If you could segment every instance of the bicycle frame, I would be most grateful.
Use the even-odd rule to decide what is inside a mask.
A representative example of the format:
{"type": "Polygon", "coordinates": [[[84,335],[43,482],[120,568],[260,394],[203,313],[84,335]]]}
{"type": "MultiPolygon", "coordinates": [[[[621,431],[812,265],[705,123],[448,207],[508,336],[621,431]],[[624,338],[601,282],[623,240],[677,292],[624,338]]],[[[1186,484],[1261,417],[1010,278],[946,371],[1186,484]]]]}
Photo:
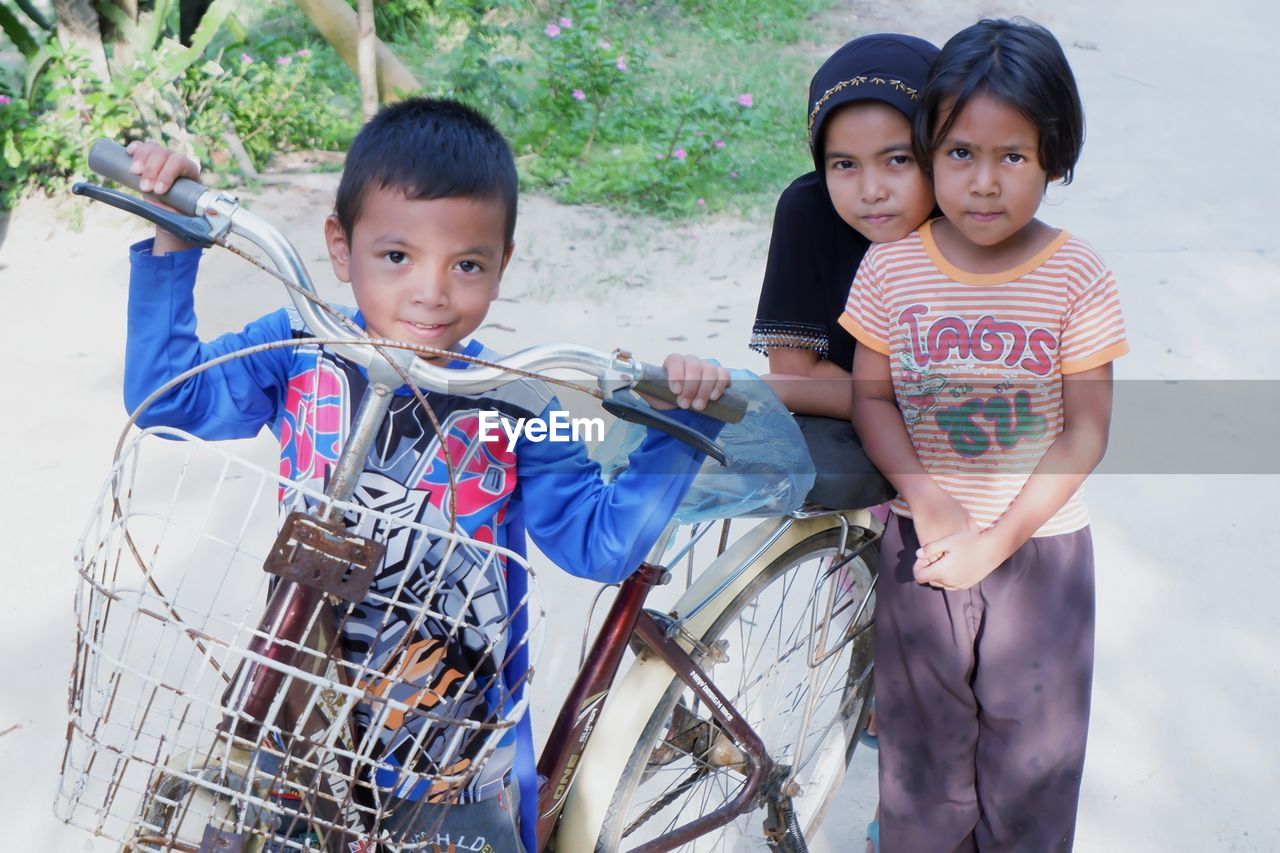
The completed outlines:
{"type": "Polygon", "coordinates": [[[687,652],[676,643],[643,606],[650,589],[669,580],[669,571],[646,563],[621,584],[620,590],[550,733],[538,765],[540,784],[538,801],[537,852],[544,850],[553,832],[582,755],[614,679],[630,636],[636,636],[687,683],[745,752],[749,766],[745,785],[737,797],[725,806],[636,849],[636,853],[657,853],[674,849],[735,819],[755,797],[775,767],[759,737],[687,652]]]}

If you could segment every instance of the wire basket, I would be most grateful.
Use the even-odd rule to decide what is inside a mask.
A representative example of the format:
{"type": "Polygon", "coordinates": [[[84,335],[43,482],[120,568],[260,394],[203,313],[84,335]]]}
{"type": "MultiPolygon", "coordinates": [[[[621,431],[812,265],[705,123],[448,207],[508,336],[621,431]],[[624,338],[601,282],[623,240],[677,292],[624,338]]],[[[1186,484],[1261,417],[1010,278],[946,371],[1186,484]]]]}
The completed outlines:
{"type": "Polygon", "coordinates": [[[262,567],[276,540],[278,504],[329,507],[327,499],[235,455],[234,445],[208,443],[173,429],[151,429],[139,434],[122,450],[77,549],[77,645],[69,692],[70,722],[55,810],[61,819],[134,850],[297,850],[427,849],[430,841],[409,841],[394,828],[413,824],[422,839],[423,815],[440,814],[450,804],[489,796],[501,779],[515,744],[514,727],[528,706],[528,688],[543,630],[542,600],[522,555],[392,513],[346,503],[334,504],[348,531],[387,544],[387,557],[364,601],[350,605],[290,583],[288,596],[262,567]],[[286,602],[303,627],[296,640],[285,639],[278,617],[263,619],[268,599],[286,602]],[[529,583],[507,582],[517,566],[529,583]]]}

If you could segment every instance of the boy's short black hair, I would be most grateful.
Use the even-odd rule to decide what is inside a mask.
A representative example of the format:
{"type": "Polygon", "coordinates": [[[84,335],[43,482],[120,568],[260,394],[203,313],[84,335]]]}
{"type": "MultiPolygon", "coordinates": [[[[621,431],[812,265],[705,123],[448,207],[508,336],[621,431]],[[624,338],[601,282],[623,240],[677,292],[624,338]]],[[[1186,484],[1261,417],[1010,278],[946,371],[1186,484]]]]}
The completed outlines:
{"type": "Polygon", "coordinates": [[[503,203],[506,210],[506,246],[513,242],[517,211],[518,181],[514,159],[507,141],[483,114],[454,100],[414,97],[384,107],[361,129],[349,149],[336,197],[335,215],[349,240],[360,214],[364,198],[370,188],[391,188],[403,191],[406,197],[413,200],[458,197],[492,198],[503,203]]]}
{"type": "Polygon", "coordinates": [[[915,113],[914,144],[918,160],[927,173],[931,173],[933,152],[946,136],[964,105],[974,96],[988,93],[1017,110],[1039,129],[1039,162],[1051,179],[1070,182],[1083,145],[1085,125],[1083,111],[1074,76],[1060,44],[1047,29],[1024,19],[1006,20],[984,19],[954,35],[944,46],[930,72],[920,109],[915,113]],[[939,113],[949,101],[952,109],[945,119],[939,113]]]}

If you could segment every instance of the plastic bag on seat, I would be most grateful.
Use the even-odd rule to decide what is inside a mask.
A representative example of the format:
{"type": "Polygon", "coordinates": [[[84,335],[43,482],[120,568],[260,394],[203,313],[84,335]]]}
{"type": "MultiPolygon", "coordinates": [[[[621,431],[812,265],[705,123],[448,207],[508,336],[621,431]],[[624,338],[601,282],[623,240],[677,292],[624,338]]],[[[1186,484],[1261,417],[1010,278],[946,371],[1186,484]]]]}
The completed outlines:
{"type": "MultiPolygon", "coordinates": [[[[733,368],[730,372],[734,389],[746,395],[749,401],[746,415],[740,423],[726,425],[717,438],[729,454],[729,465],[723,466],[711,459],[706,459],[674,517],[683,524],[730,517],[770,517],[787,514],[801,507],[817,476],[803,436],[793,416],[760,378],[750,371],[733,368]]],[[[593,455],[602,467],[606,481],[612,481],[627,465],[629,454],[641,444],[646,428],[620,421],[613,425],[593,455]]]]}

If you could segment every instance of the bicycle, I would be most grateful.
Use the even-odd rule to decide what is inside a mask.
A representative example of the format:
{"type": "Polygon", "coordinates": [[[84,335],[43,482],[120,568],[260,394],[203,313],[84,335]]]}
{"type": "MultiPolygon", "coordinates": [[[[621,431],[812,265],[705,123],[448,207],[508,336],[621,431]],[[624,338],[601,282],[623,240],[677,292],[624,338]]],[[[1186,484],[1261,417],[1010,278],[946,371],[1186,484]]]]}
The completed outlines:
{"type": "MultiPolygon", "coordinates": [[[[641,851],[671,850],[698,840],[720,846],[734,839],[801,851],[838,787],[863,725],[871,686],[870,631],[880,525],[866,509],[807,509],[763,522],[721,552],[666,615],[644,609],[645,595],[712,529],[710,522],[696,526],[688,542],[665,560],[675,523],[621,587],[538,761],[537,850],[615,850],[642,838],[641,851]],[[637,646],[637,658],[616,687],[611,687],[627,648],[637,646]],[[783,709],[799,710],[799,731],[793,734],[783,709]],[[753,620],[770,613],[764,631],[753,620]]],[[[349,504],[337,475],[332,493],[313,497],[317,519],[287,520],[271,552],[303,548],[320,556],[300,567],[278,559],[276,589],[302,590],[319,579],[320,592],[290,594],[308,599],[293,639],[283,639],[277,628],[247,630],[248,618],[218,620],[210,607],[196,614],[232,639],[186,622],[163,594],[154,602],[135,601],[111,586],[114,579],[90,570],[118,569],[121,542],[120,498],[128,499],[146,431],[122,452],[103,500],[106,535],[95,544],[118,565],[81,559],[85,608],[72,687],[72,718],[58,804],[74,823],[86,788],[105,781],[109,790],[101,806],[90,806],[94,827],[140,849],[230,849],[274,837],[282,849],[306,849],[291,814],[320,829],[329,850],[341,843],[417,849],[374,835],[381,818],[379,793],[426,785],[446,796],[470,777],[458,764],[464,751],[477,758],[472,774],[527,707],[527,692],[500,701],[493,718],[429,720],[455,737],[430,756],[432,772],[399,771],[388,785],[377,775],[386,772],[367,746],[351,742],[348,708],[371,701],[381,715],[420,713],[421,689],[401,670],[353,675],[334,653],[332,625],[321,630],[315,604],[327,595],[357,602],[365,592],[359,583],[381,555],[334,521],[352,513],[378,514],[349,504]],[[165,736],[110,744],[103,723],[113,706],[91,708],[93,667],[116,666],[114,701],[123,682],[119,663],[96,634],[108,604],[125,611],[134,627],[142,616],[186,641],[190,660],[221,657],[239,665],[222,697],[205,701],[195,728],[206,736],[185,764],[165,750],[165,736]],[[138,761],[148,780],[131,792],[152,810],[116,803],[126,771],[119,766],[138,761]],[[199,848],[177,838],[202,795],[199,848]],[[116,761],[109,776],[91,777],[95,758],[116,761]],[[319,720],[312,735],[300,736],[302,721],[319,720]],[[139,823],[151,827],[145,844],[138,841],[139,823]]],[[[303,263],[276,229],[238,206],[238,200],[194,184],[177,186],[163,200],[182,212],[172,215],[125,195],[84,184],[77,191],[156,221],[193,242],[225,245],[233,233],[261,247],[321,343],[381,374],[385,383],[409,377],[418,386],[478,392],[500,383],[511,374],[570,366],[599,380],[605,408],[624,418],[657,425],[723,459],[722,450],[630,399],[630,390],[664,391],[658,375],[625,353],[603,354],[578,347],[533,347],[488,366],[444,374],[409,354],[382,368],[393,342],[358,345],[349,329],[311,304],[314,293],[303,263]]],[[[533,652],[542,612],[533,582],[508,619],[528,619],[519,647],[501,650],[502,660],[533,652]]],[[[176,709],[190,688],[166,684],[174,650],[159,672],[141,673],[150,691],[139,732],[158,695],[176,709]]],[[[460,539],[447,530],[418,530],[448,543],[444,550],[482,547],[484,561],[520,560],[518,554],[460,539]]],[[[359,458],[360,438],[377,425],[376,405],[362,404],[342,459],[359,458]]],[[[126,158],[95,149],[94,170],[131,186],[126,158]]],[[[256,559],[238,541],[221,577],[256,559]]],[[[231,483],[227,470],[247,470],[222,453],[219,490],[231,483]]],[[[262,582],[245,599],[262,601],[262,582]]]]}

